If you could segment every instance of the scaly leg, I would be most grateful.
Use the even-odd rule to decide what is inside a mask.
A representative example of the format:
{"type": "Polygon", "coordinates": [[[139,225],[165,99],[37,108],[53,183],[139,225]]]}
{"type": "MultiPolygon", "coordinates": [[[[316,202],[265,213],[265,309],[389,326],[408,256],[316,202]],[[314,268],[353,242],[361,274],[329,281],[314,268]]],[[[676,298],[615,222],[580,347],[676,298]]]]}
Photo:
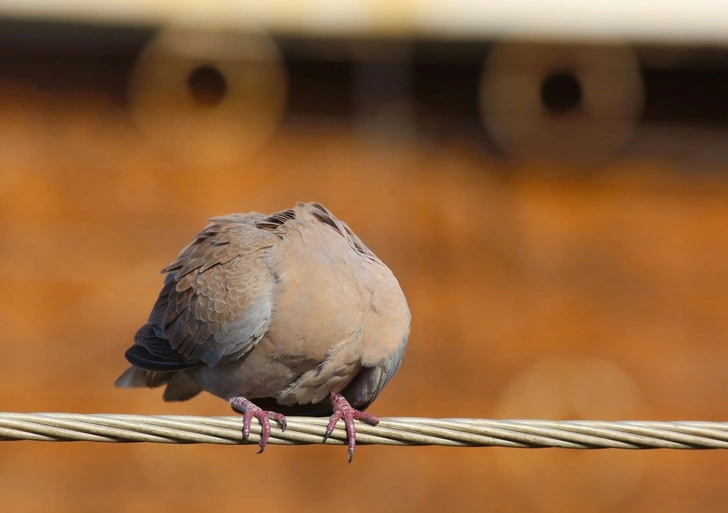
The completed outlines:
{"type": "Polygon", "coordinates": [[[339,420],[344,419],[348,440],[349,464],[352,460],[356,443],[356,430],[354,420],[360,420],[375,426],[379,423],[379,419],[373,415],[362,412],[353,408],[345,398],[340,394],[331,394],[330,399],[333,406],[333,413],[328,424],[324,438],[324,443],[334,430],[336,425],[339,420]]]}
{"type": "Polygon", "coordinates": [[[262,409],[244,397],[234,397],[228,401],[234,409],[243,413],[243,440],[246,442],[250,435],[251,423],[253,418],[258,419],[261,425],[261,431],[258,454],[263,452],[268,442],[270,435],[270,424],[269,419],[275,420],[281,427],[282,431],[285,431],[287,424],[286,417],[279,413],[262,409]]]}

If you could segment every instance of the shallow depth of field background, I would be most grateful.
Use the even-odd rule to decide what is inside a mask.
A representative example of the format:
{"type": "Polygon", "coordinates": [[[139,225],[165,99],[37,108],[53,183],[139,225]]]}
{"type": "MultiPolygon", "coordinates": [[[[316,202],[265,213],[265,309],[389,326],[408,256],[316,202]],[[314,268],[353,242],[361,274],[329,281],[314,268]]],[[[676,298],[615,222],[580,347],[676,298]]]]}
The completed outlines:
{"type": "MultiPolygon", "coordinates": [[[[254,210],[271,213],[302,201],[321,201],[355,230],[399,278],[413,313],[412,334],[403,367],[370,411],[380,416],[584,419],[724,420],[728,409],[728,156],[721,127],[640,126],[625,147],[599,164],[583,168],[564,162],[508,159],[480,140],[485,134],[429,134],[398,123],[391,110],[344,117],[316,115],[316,105],[337,112],[323,92],[352,86],[326,70],[326,59],[297,72],[309,84],[294,97],[311,100],[307,115],[286,115],[268,140],[248,156],[216,161],[229,130],[201,132],[199,145],[183,143],[177,156],[143,133],[130,114],[121,73],[114,75],[116,54],[61,47],[49,51],[10,45],[0,48],[0,261],[0,410],[30,412],[42,411],[230,415],[227,404],[206,394],[186,403],[164,404],[159,390],[117,390],[111,384],[127,365],[122,355],[153,304],[163,279],[158,273],[213,215],[254,210]]],[[[270,447],[259,457],[253,447],[24,443],[0,443],[0,496],[3,511],[111,512],[274,511],[323,512],[406,511],[661,512],[723,512],[728,496],[725,484],[726,453],[358,447],[353,464],[347,466],[345,447],[270,447]]],[[[388,83],[386,67],[368,75],[369,84],[388,83]]]]}

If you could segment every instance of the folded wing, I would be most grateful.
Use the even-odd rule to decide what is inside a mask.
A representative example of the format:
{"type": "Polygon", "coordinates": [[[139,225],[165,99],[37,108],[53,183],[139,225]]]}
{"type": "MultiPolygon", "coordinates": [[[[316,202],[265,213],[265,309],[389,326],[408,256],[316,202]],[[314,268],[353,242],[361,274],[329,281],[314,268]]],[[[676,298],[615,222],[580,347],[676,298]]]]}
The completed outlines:
{"type": "Polygon", "coordinates": [[[268,328],[272,312],[271,298],[275,280],[269,269],[266,258],[269,250],[279,239],[275,234],[257,227],[254,222],[263,218],[259,213],[212,218],[211,222],[164,272],[168,273],[162,290],[146,324],[136,333],[134,345],[125,353],[129,362],[137,368],[148,371],[173,371],[196,366],[203,363],[212,366],[242,357],[258,343],[268,328]]]}

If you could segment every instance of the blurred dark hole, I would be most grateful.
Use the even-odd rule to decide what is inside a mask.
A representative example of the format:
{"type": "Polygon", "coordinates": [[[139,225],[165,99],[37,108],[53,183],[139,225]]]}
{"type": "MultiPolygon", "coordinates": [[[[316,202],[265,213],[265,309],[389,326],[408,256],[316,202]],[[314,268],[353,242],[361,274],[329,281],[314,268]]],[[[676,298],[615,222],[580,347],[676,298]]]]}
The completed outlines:
{"type": "Polygon", "coordinates": [[[547,111],[554,114],[562,114],[577,109],[581,104],[583,98],[583,94],[580,82],[574,73],[569,71],[558,71],[548,76],[541,84],[540,93],[542,104],[547,111]]]}
{"type": "Polygon", "coordinates": [[[187,84],[190,92],[193,98],[198,104],[211,107],[219,104],[224,98],[227,92],[227,82],[223,74],[215,66],[206,65],[197,68],[189,74],[187,84]]]}

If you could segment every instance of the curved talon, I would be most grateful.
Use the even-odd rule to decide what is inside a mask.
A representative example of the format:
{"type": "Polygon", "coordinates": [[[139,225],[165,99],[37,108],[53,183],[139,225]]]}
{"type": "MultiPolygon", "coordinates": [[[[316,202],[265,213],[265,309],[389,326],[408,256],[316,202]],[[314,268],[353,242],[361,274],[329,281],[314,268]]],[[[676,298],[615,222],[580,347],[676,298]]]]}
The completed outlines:
{"type": "Polygon", "coordinates": [[[376,426],[379,422],[379,419],[373,415],[362,412],[353,408],[345,398],[339,394],[332,394],[330,398],[334,411],[331,417],[324,436],[324,443],[333,432],[338,421],[344,418],[346,433],[347,431],[348,444],[349,464],[352,461],[356,444],[356,430],[354,420],[360,420],[376,426]]]}
{"type": "Polygon", "coordinates": [[[275,412],[269,411],[268,413],[270,418],[271,418],[277,422],[281,428],[281,432],[285,432],[287,428],[287,418],[282,414],[275,412]]]}
{"type": "Polygon", "coordinates": [[[231,405],[235,409],[243,412],[243,422],[242,437],[244,441],[247,441],[250,435],[252,419],[255,418],[259,420],[261,427],[261,431],[259,445],[260,448],[257,454],[261,454],[267,445],[270,437],[270,419],[275,420],[281,427],[283,432],[287,427],[287,420],[285,416],[279,413],[262,409],[250,401],[242,397],[236,397],[229,401],[231,405]]]}
{"type": "Polygon", "coordinates": [[[323,441],[326,442],[335,429],[336,425],[343,415],[343,411],[334,409],[335,410],[331,417],[326,429],[323,441]]]}

